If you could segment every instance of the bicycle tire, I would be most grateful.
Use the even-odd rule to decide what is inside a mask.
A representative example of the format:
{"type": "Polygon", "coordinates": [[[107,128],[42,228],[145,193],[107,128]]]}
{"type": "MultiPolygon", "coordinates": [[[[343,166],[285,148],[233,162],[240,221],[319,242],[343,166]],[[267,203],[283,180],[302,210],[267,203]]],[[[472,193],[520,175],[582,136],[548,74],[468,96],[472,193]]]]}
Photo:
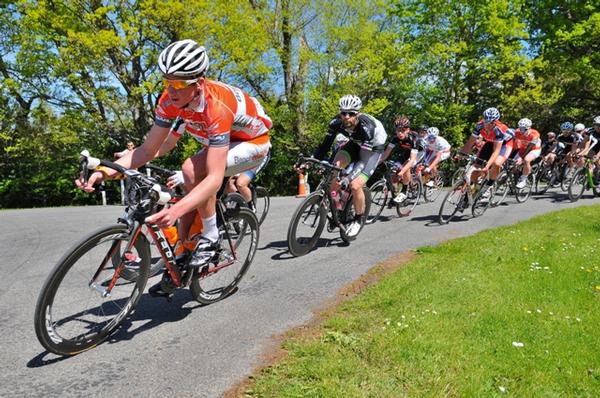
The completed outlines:
{"type": "Polygon", "coordinates": [[[256,213],[259,225],[260,227],[266,218],[269,211],[270,205],[270,197],[267,189],[261,186],[256,186],[254,190],[255,197],[254,202],[256,209],[256,213]]]}
{"type": "Polygon", "coordinates": [[[425,201],[431,203],[436,201],[440,195],[442,191],[443,185],[443,175],[441,170],[438,170],[436,174],[432,180],[433,182],[433,187],[427,186],[427,184],[423,185],[423,196],[425,201]]]}
{"type": "Polygon", "coordinates": [[[526,183],[525,187],[520,189],[515,187],[515,196],[516,200],[518,203],[522,203],[526,202],[529,198],[531,194],[533,187],[535,184],[534,174],[532,171],[526,178],[526,183]]]}
{"type": "Polygon", "coordinates": [[[252,263],[259,242],[259,228],[258,221],[254,212],[247,208],[241,208],[234,214],[229,215],[219,227],[219,231],[222,238],[221,251],[217,261],[206,266],[194,270],[190,285],[190,291],[193,298],[203,305],[208,305],[226,298],[233,293],[252,263]],[[230,236],[231,242],[227,237],[226,230],[230,236]]]}
{"type": "Polygon", "coordinates": [[[361,223],[359,231],[353,236],[349,236],[345,231],[346,226],[347,227],[354,221],[355,215],[355,211],[353,201],[353,196],[351,193],[347,198],[345,206],[341,213],[341,218],[340,222],[344,225],[344,228],[340,228],[340,237],[345,243],[349,243],[357,238],[365,224],[366,217],[370,212],[371,199],[370,190],[367,186],[363,186],[365,209],[363,215],[361,219],[361,223]]]}
{"type": "Polygon", "coordinates": [[[575,202],[580,199],[587,186],[587,177],[585,168],[579,168],[573,175],[568,186],[568,196],[571,202],[575,202]]]}
{"type": "Polygon", "coordinates": [[[571,181],[575,171],[572,166],[571,168],[566,168],[566,169],[561,180],[561,186],[560,184],[561,189],[563,192],[567,192],[571,181]]]}
{"type": "Polygon", "coordinates": [[[462,181],[463,180],[466,169],[463,165],[455,170],[451,178],[451,187],[454,187],[457,183],[462,181]]]}
{"type": "MultiPolygon", "coordinates": [[[[102,297],[101,293],[89,285],[103,260],[111,257],[109,251],[113,250],[129,239],[130,233],[128,227],[120,224],[98,229],[74,245],[58,262],[48,276],[41,290],[37,301],[34,318],[35,331],[38,339],[44,348],[53,353],[64,356],[71,356],[90,349],[99,344],[114,332],[135,307],[141,297],[147,281],[151,253],[148,242],[144,235],[139,234],[134,246],[134,261],[139,263],[138,276],[133,283],[120,277],[108,297],[102,297]],[[99,300],[100,304],[81,310],[81,308],[95,299],[99,300]],[[78,329],[82,330],[73,332],[67,336],[68,329],[78,329]]],[[[115,270],[113,262],[109,260],[106,269],[98,275],[96,287],[100,289],[111,280],[115,270]]]]}
{"type": "Polygon", "coordinates": [[[594,188],[593,186],[592,190],[595,196],[599,197],[600,195],[600,170],[598,167],[594,167],[593,176],[594,188]]]}
{"type": "Polygon", "coordinates": [[[297,257],[305,255],[313,249],[321,235],[326,223],[327,217],[327,211],[325,207],[321,205],[323,198],[322,192],[316,191],[309,195],[303,200],[295,211],[290,221],[287,234],[288,251],[293,255],[297,257]],[[298,230],[301,225],[307,225],[312,232],[306,234],[298,230]]]}
{"type": "Polygon", "coordinates": [[[457,212],[461,211],[460,205],[464,202],[468,187],[464,181],[457,181],[452,187],[445,196],[441,204],[438,216],[438,221],[440,225],[448,224],[455,217],[457,212]]]}
{"type": "Polygon", "coordinates": [[[491,196],[489,206],[494,207],[501,206],[499,205],[503,204],[510,189],[509,183],[508,179],[512,177],[505,171],[502,171],[499,175],[495,181],[493,185],[493,191],[494,195],[491,196]]]}
{"type": "Polygon", "coordinates": [[[389,191],[387,188],[386,181],[382,179],[374,184],[369,188],[371,197],[371,203],[370,210],[368,214],[366,219],[365,224],[371,224],[375,222],[380,216],[387,204],[389,200],[389,191]]]}
{"type": "Polygon", "coordinates": [[[409,216],[417,205],[422,191],[422,185],[421,180],[413,175],[409,183],[409,187],[407,191],[407,196],[405,200],[396,206],[396,210],[399,217],[405,217],[409,216]]]}
{"type": "Polygon", "coordinates": [[[539,167],[535,176],[535,193],[539,195],[545,194],[554,182],[554,177],[552,173],[552,169],[544,165],[539,167]]]}
{"type": "Polygon", "coordinates": [[[494,186],[492,186],[487,189],[491,190],[490,197],[485,203],[483,199],[484,190],[482,186],[475,195],[473,199],[473,203],[471,207],[471,211],[474,218],[482,216],[485,212],[491,205],[492,199],[495,195],[494,186]]]}

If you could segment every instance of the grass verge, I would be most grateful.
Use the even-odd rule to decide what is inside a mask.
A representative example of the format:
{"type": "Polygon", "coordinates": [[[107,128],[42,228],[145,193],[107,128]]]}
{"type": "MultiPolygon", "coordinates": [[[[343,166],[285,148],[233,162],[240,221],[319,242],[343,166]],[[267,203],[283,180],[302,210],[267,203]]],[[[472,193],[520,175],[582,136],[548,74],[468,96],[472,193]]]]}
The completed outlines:
{"type": "Polygon", "coordinates": [[[283,345],[288,354],[282,361],[262,370],[244,392],[248,396],[291,397],[491,396],[509,394],[515,396],[598,396],[600,389],[600,205],[566,210],[542,216],[519,224],[481,232],[471,237],[454,240],[434,247],[422,247],[414,260],[369,288],[357,297],[342,304],[322,326],[322,332],[310,338],[299,336],[286,340],[283,345]]]}

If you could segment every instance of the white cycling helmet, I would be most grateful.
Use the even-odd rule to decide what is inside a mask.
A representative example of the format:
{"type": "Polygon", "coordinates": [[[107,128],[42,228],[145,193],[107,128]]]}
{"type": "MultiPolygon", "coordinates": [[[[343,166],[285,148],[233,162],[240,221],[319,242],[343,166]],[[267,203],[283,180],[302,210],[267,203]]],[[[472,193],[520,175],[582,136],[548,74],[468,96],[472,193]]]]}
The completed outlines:
{"type": "Polygon", "coordinates": [[[582,123],[578,123],[574,125],[574,131],[579,133],[585,130],[585,125],[582,123]]]}
{"type": "Polygon", "coordinates": [[[527,118],[524,118],[520,120],[519,119],[518,126],[521,130],[526,130],[532,127],[532,122],[531,120],[527,118]]]}
{"type": "Polygon", "coordinates": [[[354,95],[345,95],[339,99],[339,107],[340,111],[353,111],[357,112],[361,109],[362,105],[362,102],[359,97],[358,97],[354,95]]]}
{"type": "Polygon", "coordinates": [[[596,116],[593,121],[594,125],[600,125],[600,116],[596,116]]]}
{"type": "Polygon", "coordinates": [[[158,65],[161,72],[167,79],[174,79],[191,80],[199,78],[205,74],[209,66],[209,60],[204,47],[199,45],[193,40],[187,39],[172,43],[163,50],[159,56],[158,65]]]}
{"type": "Polygon", "coordinates": [[[426,129],[427,138],[428,140],[432,140],[438,137],[439,133],[439,129],[436,127],[430,127],[426,129]]]}

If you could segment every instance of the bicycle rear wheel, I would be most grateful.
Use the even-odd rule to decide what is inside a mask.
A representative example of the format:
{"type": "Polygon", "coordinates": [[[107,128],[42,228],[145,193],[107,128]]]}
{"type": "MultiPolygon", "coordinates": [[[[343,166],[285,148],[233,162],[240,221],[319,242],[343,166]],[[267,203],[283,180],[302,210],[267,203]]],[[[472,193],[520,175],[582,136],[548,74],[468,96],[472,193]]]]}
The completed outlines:
{"type": "Polygon", "coordinates": [[[148,242],[143,234],[139,234],[131,251],[125,255],[122,251],[130,237],[129,229],[123,225],[116,225],[100,229],[81,240],[60,259],[44,283],[37,301],[34,318],[35,331],[38,339],[44,348],[53,353],[67,356],[76,354],[94,347],[113,333],[129,313],[134,309],[142,294],[147,280],[151,254],[148,242]],[[105,290],[115,275],[119,262],[112,261],[115,252],[127,258],[128,265],[137,264],[137,278],[133,282],[119,277],[109,294],[105,290]]]}
{"type": "Polygon", "coordinates": [[[258,221],[254,212],[247,208],[242,208],[226,216],[223,224],[219,226],[219,232],[222,239],[220,255],[216,261],[195,270],[191,280],[190,289],[193,298],[203,305],[207,305],[223,299],[232,294],[251,264],[257,248],[259,237],[259,230],[258,221]]]}
{"type": "Polygon", "coordinates": [[[568,195],[571,202],[574,202],[580,199],[587,185],[587,180],[586,169],[580,168],[575,172],[573,176],[570,180],[568,187],[568,195]]]}
{"type": "MultiPolygon", "coordinates": [[[[366,217],[370,212],[371,202],[372,200],[369,188],[365,186],[363,186],[365,208],[361,222],[360,230],[356,235],[350,236],[345,232],[345,229],[340,228],[340,237],[344,242],[348,243],[356,239],[365,224],[366,217]]],[[[343,211],[339,212],[340,216],[340,222],[346,228],[353,222],[356,214],[353,201],[353,196],[351,193],[347,198],[345,207],[343,211]]]]}
{"type": "Polygon", "coordinates": [[[378,181],[370,187],[371,201],[370,211],[367,216],[365,224],[369,224],[373,223],[378,219],[388,202],[389,198],[389,191],[386,185],[386,181],[382,179],[378,181]]]}
{"type": "Polygon", "coordinates": [[[304,255],[311,251],[318,241],[325,226],[327,218],[327,210],[321,205],[323,200],[323,195],[320,191],[316,191],[305,198],[296,210],[291,219],[288,229],[287,238],[288,248],[291,254],[297,257],[304,255]]]}
{"type": "Polygon", "coordinates": [[[423,185],[423,195],[426,202],[435,202],[440,195],[442,191],[443,183],[443,174],[441,170],[437,170],[436,175],[430,179],[430,182],[433,182],[433,186],[427,185],[428,184],[423,185]]]}
{"type": "Polygon", "coordinates": [[[438,221],[441,225],[448,224],[456,215],[459,211],[462,212],[469,205],[466,203],[467,197],[467,191],[468,187],[466,183],[462,181],[457,181],[444,198],[440,207],[438,221]]]}

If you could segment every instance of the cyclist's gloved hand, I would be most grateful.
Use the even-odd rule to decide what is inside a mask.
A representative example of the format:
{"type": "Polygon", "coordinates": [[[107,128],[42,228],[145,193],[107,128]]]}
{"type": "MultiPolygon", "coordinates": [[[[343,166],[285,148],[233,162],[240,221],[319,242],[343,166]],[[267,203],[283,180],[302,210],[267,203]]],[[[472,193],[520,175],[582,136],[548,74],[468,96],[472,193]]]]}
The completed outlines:
{"type": "Polygon", "coordinates": [[[167,182],[167,186],[171,189],[180,185],[184,184],[184,179],[183,174],[181,170],[177,170],[173,175],[168,178],[167,182]]]}

